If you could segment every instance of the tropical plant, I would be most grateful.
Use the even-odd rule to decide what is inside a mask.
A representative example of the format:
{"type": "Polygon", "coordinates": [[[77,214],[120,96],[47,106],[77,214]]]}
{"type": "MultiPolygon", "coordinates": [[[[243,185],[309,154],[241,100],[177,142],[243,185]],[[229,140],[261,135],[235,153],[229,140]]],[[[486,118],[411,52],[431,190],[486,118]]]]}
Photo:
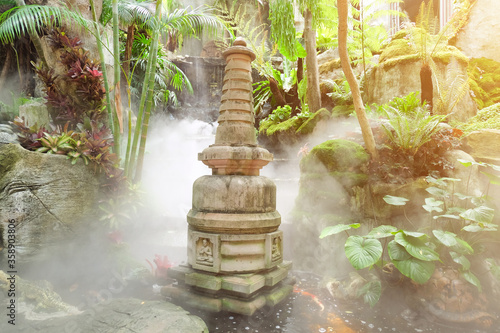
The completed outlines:
{"type": "Polygon", "coordinates": [[[422,145],[431,140],[431,137],[439,130],[438,125],[448,116],[444,115],[437,115],[431,116],[425,106],[415,108],[413,112],[406,114],[393,107],[388,106],[385,110],[388,120],[387,124],[382,123],[382,126],[387,136],[395,149],[403,149],[407,155],[414,156],[422,145]]]}
{"type": "MultiPolygon", "coordinates": [[[[427,181],[433,186],[428,187],[427,191],[431,196],[425,199],[425,204],[421,207],[429,213],[430,225],[418,231],[399,229],[391,225],[378,225],[365,235],[349,235],[348,230],[359,228],[360,223],[340,224],[325,228],[321,233],[320,238],[344,232],[348,235],[345,245],[345,253],[352,266],[357,270],[368,268],[384,266],[388,262],[392,263],[403,275],[420,284],[427,282],[433,273],[437,265],[454,266],[460,271],[463,278],[481,291],[481,284],[479,278],[472,271],[471,260],[483,260],[492,253],[485,251],[478,251],[485,243],[494,240],[487,237],[488,233],[497,230],[498,226],[493,222],[494,214],[494,209],[490,208],[484,197],[476,197],[448,191],[449,184],[460,180],[451,178],[438,178],[428,177],[427,181]]],[[[383,199],[388,204],[396,206],[405,206],[409,199],[387,195],[383,199]]]]}

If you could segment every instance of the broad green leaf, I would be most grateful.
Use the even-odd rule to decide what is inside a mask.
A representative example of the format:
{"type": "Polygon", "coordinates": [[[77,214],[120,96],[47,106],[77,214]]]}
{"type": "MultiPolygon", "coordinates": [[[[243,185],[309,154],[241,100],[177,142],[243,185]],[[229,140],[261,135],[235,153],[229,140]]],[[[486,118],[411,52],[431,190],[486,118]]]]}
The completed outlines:
{"type": "Polygon", "coordinates": [[[387,195],[383,197],[383,200],[387,203],[391,205],[399,206],[406,205],[406,202],[410,200],[403,197],[399,197],[388,195],[387,195]]]}
{"type": "Polygon", "coordinates": [[[452,250],[465,255],[472,255],[474,252],[473,248],[465,241],[460,238],[456,237],[457,244],[451,247],[452,250]]]}
{"type": "Polygon", "coordinates": [[[457,244],[456,236],[457,235],[451,232],[440,230],[434,230],[432,231],[435,237],[444,245],[448,247],[453,246],[457,244]]]}
{"type": "Polygon", "coordinates": [[[500,266],[498,266],[495,260],[491,258],[488,258],[485,260],[488,265],[490,271],[493,276],[496,280],[500,281],[500,266]]]}
{"type": "Polygon", "coordinates": [[[483,291],[482,290],[481,284],[478,278],[469,270],[465,271],[460,273],[464,279],[478,288],[479,292],[483,291]]]}
{"type": "Polygon", "coordinates": [[[342,224],[338,224],[333,226],[329,226],[323,229],[319,237],[321,239],[328,236],[335,234],[337,234],[343,231],[348,230],[352,228],[356,228],[360,227],[360,223],[355,223],[350,225],[342,224]]]}
{"type": "Polygon", "coordinates": [[[426,244],[421,238],[414,237],[403,233],[399,233],[395,235],[395,241],[399,244],[403,246],[409,254],[416,258],[424,261],[428,261],[439,260],[439,254],[432,249],[428,246],[426,244]]]}
{"type": "Polygon", "coordinates": [[[455,262],[461,265],[464,271],[465,270],[469,270],[470,268],[470,261],[463,255],[453,251],[449,251],[450,255],[454,262],[455,262]]]}
{"type": "Polygon", "coordinates": [[[491,184],[498,185],[500,185],[500,177],[498,176],[487,172],[481,171],[482,174],[486,175],[489,179],[491,184]]]}
{"type": "Polygon", "coordinates": [[[396,268],[404,275],[408,277],[418,283],[422,284],[428,281],[434,272],[435,266],[434,262],[427,261],[423,261],[413,257],[409,258],[410,259],[400,261],[396,260],[392,261],[396,268]]]}
{"type": "Polygon", "coordinates": [[[370,281],[364,285],[364,286],[359,289],[357,295],[358,297],[363,296],[363,298],[364,302],[368,304],[372,307],[379,301],[381,294],[381,282],[377,280],[373,281],[370,281]]]}
{"type": "Polygon", "coordinates": [[[391,259],[392,260],[396,260],[400,261],[409,259],[411,256],[406,250],[405,248],[393,240],[388,244],[388,252],[391,259]]]}
{"type": "Polygon", "coordinates": [[[447,185],[447,181],[456,182],[461,181],[461,179],[456,178],[444,177],[436,179],[436,178],[429,176],[427,176],[425,180],[429,183],[435,184],[439,186],[445,186],[447,185]]]}
{"type": "Polygon", "coordinates": [[[426,211],[431,212],[435,211],[437,212],[441,212],[444,210],[439,206],[443,205],[444,202],[440,200],[435,200],[437,199],[430,197],[432,198],[425,198],[425,205],[422,205],[422,206],[426,211]]]}
{"type": "Polygon", "coordinates": [[[350,262],[353,267],[358,270],[371,266],[377,262],[380,258],[382,254],[383,250],[381,243],[375,239],[367,239],[360,236],[351,236],[346,240],[345,247],[345,251],[346,255],[350,262]]]}
{"type": "Polygon", "coordinates": [[[464,230],[470,232],[492,231],[496,231],[498,227],[496,224],[490,223],[474,223],[472,224],[471,224],[462,228],[462,230],[464,230]]]}
{"type": "Polygon", "coordinates": [[[446,214],[442,215],[434,216],[433,219],[444,218],[448,218],[453,219],[460,220],[460,217],[456,215],[446,214]]]}
{"type": "Polygon", "coordinates": [[[393,226],[387,225],[381,225],[377,227],[372,229],[365,237],[368,238],[383,238],[393,236],[393,232],[397,232],[397,228],[393,226]]]}
{"type": "Polygon", "coordinates": [[[429,187],[425,189],[427,192],[437,197],[441,198],[445,198],[449,196],[449,192],[445,190],[435,187],[429,187]]]}
{"type": "Polygon", "coordinates": [[[473,221],[479,223],[489,223],[493,220],[494,214],[494,209],[490,208],[486,206],[480,206],[473,208],[469,209],[459,215],[463,218],[463,219],[473,221]]]}
{"type": "Polygon", "coordinates": [[[460,193],[454,193],[454,194],[459,200],[463,200],[472,198],[474,196],[469,195],[465,195],[460,193]]]}
{"type": "Polygon", "coordinates": [[[410,231],[406,231],[402,230],[401,232],[405,234],[413,237],[418,238],[424,241],[428,239],[428,235],[424,233],[420,232],[410,231]]]}
{"type": "Polygon", "coordinates": [[[457,161],[463,165],[463,166],[468,167],[472,165],[473,163],[472,161],[468,161],[463,159],[457,159],[457,161]]]}

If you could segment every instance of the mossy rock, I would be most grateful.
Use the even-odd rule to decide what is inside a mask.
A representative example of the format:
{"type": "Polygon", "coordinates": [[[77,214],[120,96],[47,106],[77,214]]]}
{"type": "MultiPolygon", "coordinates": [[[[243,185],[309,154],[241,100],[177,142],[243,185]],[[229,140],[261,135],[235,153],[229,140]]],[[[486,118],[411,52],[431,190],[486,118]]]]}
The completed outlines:
{"type": "Polygon", "coordinates": [[[500,130],[500,103],[497,103],[479,110],[475,117],[470,118],[468,122],[453,125],[461,129],[466,134],[476,131],[486,129],[493,129],[500,130]]]}
{"type": "Polygon", "coordinates": [[[333,59],[319,66],[319,73],[322,74],[332,72],[333,70],[341,68],[341,63],[340,59],[333,59]]]}
{"type": "Polygon", "coordinates": [[[263,122],[259,129],[259,133],[264,133],[268,136],[272,136],[272,135],[288,133],[293,135],[302,124],[303,120],[297,117],[293,117],[277,124],[270,122],[272,123],[263,122]]]}
{"type": "Polygon", "coordinates": [[[331,113],[325,108],[321,108],[316,112],[299,127],[296,132],[299,134],[308,134],[312,133],[314,129],[318,122],[322,120],[326,120],[331,118],[331,113]]]}
{"type": "Polygon", "coordinates": [[[336,139],[334,140],[329,140],[318,145],[313,148],[308,155],[303,158],[300,163],[301,172],[306,173],[354,172],[359,172],[363,166],[369,161],[369,155],[362,146],[352,141],[341,139],[336,139]]]}
{"type": "Polygon", "coordinates": [[[474,94],[473,98],[480,109],[487,107],[500,102],[500,63],[491,59],[483,58],[474,58],[470,60],[468,67],[468,73],[471,80],[470,87],[474,94]]]}
{"type": "MultiPolygon", "coordinates": [[[[397,35],[383,50],[380,56],[378,66],[383,66],[384,68],[388,68],[398,64],[412,62],[420,60],[421,58],[416,48],[412,46],[410,40],[405,38],[408,35],[408,31],[400,31],[397,35]]],[[[454,59],[467,66],[469,59],[457,48],[450,45],[443,45],[432,55],[433,61],[449,64],[453,58],[454,59]]]]}

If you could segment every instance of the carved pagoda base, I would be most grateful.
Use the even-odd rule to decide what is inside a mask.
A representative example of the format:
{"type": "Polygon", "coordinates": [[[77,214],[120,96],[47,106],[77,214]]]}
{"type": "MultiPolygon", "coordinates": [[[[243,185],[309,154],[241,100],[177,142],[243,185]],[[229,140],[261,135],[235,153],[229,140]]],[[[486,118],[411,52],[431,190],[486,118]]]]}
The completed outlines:
{"type": "Polygon", "coordinates": [[[251,315],[260,308],[274,306],[286,298],[293,290],[295,279],[287,276],[292,266],[292,262],[283,262],[273,269],[258,273],[224,275],[205,272],[193,269],[189,266],[179,266],[169,269],[168,275],[177,280],[179,285],[175,287],[162,287],[162,294],[172,298],[173,302],[190,307],[211,312],[227,311],[244,315],[251,315]]]}

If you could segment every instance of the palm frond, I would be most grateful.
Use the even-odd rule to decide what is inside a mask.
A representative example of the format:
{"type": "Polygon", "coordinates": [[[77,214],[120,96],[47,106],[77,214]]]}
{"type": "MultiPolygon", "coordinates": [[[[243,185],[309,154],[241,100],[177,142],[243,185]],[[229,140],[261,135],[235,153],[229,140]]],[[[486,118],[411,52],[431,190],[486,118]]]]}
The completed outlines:
{"type": "Polygon", "coordinates": [[[44,27],[58,26],[61,22],[72,22],[77,24],[75,25],[85,29],[90,30],[93,25],[92,21],[86,19],[80,14],[65,7],[46,6],[36,5],[25,5],[27,6],[15,7],[10,9],[0,15],[0,41],[4,44],[12,42],[16,39],[23,35],[32,34],[39,34],[44,27]]]}
{"type": "Polygon", "coordinates": [[[218,19],[210,13],[208,7],[200,6],[194,9],[189,7],[185,8],[177,9],[165,17],[162,21],[162,25],[169,31],[173,30],[178,31],[185,36],[193,36],[199,34],[203,31],[205,31],[212,34],[223,27],[219,19],[218,19]]]}

